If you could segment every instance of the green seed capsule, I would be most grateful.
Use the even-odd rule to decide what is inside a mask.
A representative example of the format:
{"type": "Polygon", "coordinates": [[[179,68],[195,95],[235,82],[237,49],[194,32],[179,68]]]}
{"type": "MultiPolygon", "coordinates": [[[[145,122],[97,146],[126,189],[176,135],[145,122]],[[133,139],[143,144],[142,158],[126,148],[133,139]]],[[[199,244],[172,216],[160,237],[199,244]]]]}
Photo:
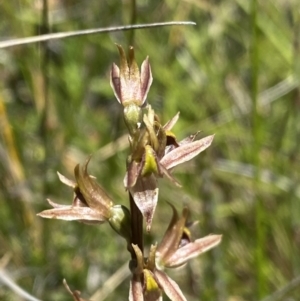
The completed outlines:
{"type": "Polygon", "coordinates": [[[116,205],[110,208],[110,210],[111,216],[108,221],[110,225],[117,233],[128,241],[130,241],[131,237],[131,217],[130,212],[127,207],[126,207],[122,205],[116,205]]]}
{"type": "Polygon", "coordinates": [[[133,102],[131,103],[130,103],[124,107],[124,117],[125,123],[128,129],[131,136],[133,136],[140,127],[142,119],[142,111],[140,107],[133,102]]]}

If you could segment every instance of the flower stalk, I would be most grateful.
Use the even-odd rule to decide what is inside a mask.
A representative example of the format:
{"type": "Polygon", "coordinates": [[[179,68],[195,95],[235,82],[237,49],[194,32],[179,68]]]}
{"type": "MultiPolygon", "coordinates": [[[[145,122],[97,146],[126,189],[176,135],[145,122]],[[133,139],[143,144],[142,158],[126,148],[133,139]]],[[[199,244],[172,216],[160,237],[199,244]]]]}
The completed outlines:
{"type": "MultiPolygon", "coordinates": [[[[129,191],[129,196],[131,215],[131,224],[132,238],[132,242],[130,243],[137,245],[142,252],[144,248],[143,243],[143,217],[141,212],[137,206],[130,192],[129,191]]],[[[132,248],[130,248],[131,257],[132,259],[136,259],[136,253],[134,252],[132,248]]]]}

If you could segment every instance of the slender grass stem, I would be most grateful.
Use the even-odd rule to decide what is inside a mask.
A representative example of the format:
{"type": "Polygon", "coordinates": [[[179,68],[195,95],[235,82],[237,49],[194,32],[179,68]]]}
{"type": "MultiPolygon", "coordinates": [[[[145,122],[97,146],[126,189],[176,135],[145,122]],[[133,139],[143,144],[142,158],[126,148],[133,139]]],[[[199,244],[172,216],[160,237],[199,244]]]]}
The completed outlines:
{"type": "MultiPolygon", "coordinates": [[[[49,150],[48,143],[49,145],[48,136],[48,126],[49,104],[49,79],[48,75],[49,67],[49,52],[47,46],[47,42],[45,41],[41,43],[41,47],[42,61],[41,65],[43,77],[43,85],[44,105],[42,113],[41,122],[40,126],[41,130],[42,139],[44,144],[45,155],[44,162],[44,170],[47,170],[47,162],[49,154],[49,150]]],[[[43,7],[41,19],[41,28],[42,32],[47,34],[49,31],[48,8],[48,0],[43,0],[43,7]]],[[[45,178],[43,182],[44,184],[44,194],[47,195],[47,179],[45,178]]],[[[46,177],[46,172],[43,176],[46,177]]]]}
{"type": "Polygon", "coordinates": [[[13,47],[14,46],[28,44],[57,39],[60,39],[85,35],[88,35],[102,33],[107,33],[119,31],[125,31],[137,29],[142,29],[159,27],[168,26],[177,26],[196,25],[196,22],[186,21],[174,21],[170,22],[165,22],[145,24],[130,25],[113,27],[105,28],[98,28],[83,30],[67,32],[63,32],[47,34],[37,36],[22,38],[14,39],[0,42],[0,49],[3,48],[13,47]]]}
{"type": "MultiPolygon", "coordinates": [[[[291,252],[291,261],[293,273],[293,276],[299,275],[300,269],[299,248],[295,239],[297,236],[297,230],[299,227],[299,219],[298,212],[300,212],[299,200],[295,195],[295,191],[296,187],[293,187],[290,192],[290,205],[291,219],[290,230],[291,252]]],[[[292,68],[297,78],[300,78],[300,24],[300,20],[299,11],[300,5],[298,2],[298,8],[293,13],[293,55],[292,68]]],[[[290,112],[293,112],[292,116],[293,120],[293,127],[295,131],[295,135],[296,139],[295,141],[299,141],[300,133],[299,121],[300,117],[299,112],[300,92],[299,85],[292,94],[292,103],[290,112]]],[[[299,148],[298,143],[295,143],[293,149],[291,156],[291,166],[294,166],[297,157],[299,152],[299,148]]],[[[293,168],[292,173],[293,178],[295,179],[295,183],[299,183],[299,175],[296,169],[293,168]]]]}
{"type": "MultiPolygon", "coordinates": [[[[137,15],[136,0],[131,0],[131,14],[130,18],[131,18],[130,22],[131,24],[135,24],[137,21],[137,15]]],[[[129,33],[129,45],[134,45],[135,34],[135,30],[131,30],[129,33]]]]}
{"type": "Polygon", "coordinates": [[[264,248],[266,239],[265,234],[265,215],[263,202],[259,194],[260,164],[260,152],[262,141],[262,125],[258,105],[258,86],[259,64],[259,52],[258,37],[257,14],[258,13],[257,0],[252,0],[251,15],[252,41],[250,54],[252,73],[251,95],[253,102],[253,127],[252,129],[253,141],[252,160],[254,165],[257,166],[255,173],[253,184],[253,195],[255,199],[255,215],[256,237],[255,259],[257,286],[257,296],[259,300],[266,295],[266,279],[264,270],[266,257],[264,248]]]}

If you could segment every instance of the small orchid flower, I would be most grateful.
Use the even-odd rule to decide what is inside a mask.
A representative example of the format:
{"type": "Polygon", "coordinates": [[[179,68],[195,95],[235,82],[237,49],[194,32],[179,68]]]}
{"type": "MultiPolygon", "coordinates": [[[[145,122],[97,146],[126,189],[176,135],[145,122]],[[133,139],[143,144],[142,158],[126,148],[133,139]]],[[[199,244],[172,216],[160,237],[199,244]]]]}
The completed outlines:
{"type": "Polygon", "coordinates": [[[88,224],[100,224],[107,221],[115,231],[129,242],[131,238],[130,219],[130,212],[124,205],[114,205],[113,202],[103,189],[96,181],[94,177],[89,175],[87,171],[87,166],[90,159],[88,159],[83,167],[78,164],[75,168],[74,171],[76,182],[69,179],[58,173],[59,179],[65,184],[73,188],[74,194],[72,205],[63,205],[55,203],[48,199],[49,204],[54,208],[52,209],[46,210],[36,214],[44,218],[68,220],[69,221],[76,220],[88,224]]]}
{"type": "Polygon", "coordinates": [[[143,119],[145,127],[140,133],[140,138],[131,142],[132,151],[124,181],[124,185],[131,193],[136,204],[145,218],[148,232],[150,229],[158,199],[158,194],[159,190],[157,186],[157,178],[165,176],[179,187],[180,185],[172,175],[170,171],[179,164],[189,161],[210,146],[215,135],[208,136],[199,140],[194,141],[196,135],[192,135],[177,143],[175,135],[170,131],[178,119],[179,114],[176,114],[165,126],[161,126],[150,105],[148,108],[148,115],[144,115],[143,119]]]}
{"type": "Polygon", "coordinates": [[[189,259],[196,257],[201,254],[207,251],[216,246],[221,242],[222,236],[220,235],[209,235],[194,241],[191,239],[191,235],[188,227],[187,218],[190,211],[186,208],[183,209],[181,217],[180,218],[174,206],[170,204],[173,211],[173,216],[164,236],[160,244],[158,245],[156,255],[156,261],[157,267],[161,269],[166,268],[175,268],[185,264],[189,259]]]}
{"type": "Polygon", "coordinates": [[[124,106],[124,118],[130,134],[134,135],[138,128],[140,127],[142,114],[141,107],[145,107],[147,103],[146,101],[147,95],[153,79],[148,57],[143,61],[140,72],[134,57],[134,49],[131,45],[129,49],[129,57],[128,62],[123,48],[119,45],[117,45],[120,55],[121,60],[120,63],[120,68],[115,64],[113,63],[110,76],[110,84],[118,101],[124,106]]]}
{"type": "Polygon", "coordinates": [[[136,245],[132,245],[137,259],[131,262],[131,271],[133,275],[131,281],[130,286],[129,301],[161,301],[163,292],[168,296],[171,301],[186,301],[186,299],[176,282],[171,279],[163,270],[165,268],[175,268],[185,264],[188,260],[197,256],[205,252],[218,245],[221,240],[221,235],[210,235],[203,238],[192,241],[187,222],[188,213],[188,209],[184,208],[180,218],[175,208],[170,204],[173,210],[173,216],[166,232],[160,244],[151,246],[148,258],[144,258],[141,250],[136,245]]]}
{"type": "Polygon", "coordinates": [[[143,255],[141,251],[136,245],[132,245],[133,248],[136,254],[136,262],[131,262],[131,270],[133,275],[130,284],[129,301],[163,301],[162,296],[164,292],[172,301],[187,301],[177,283],[170,278],[168,276],[165,272],[161,271],[156,268],[155,259],[156,255],[155,255],[157,246],[153,245],[151,246],[148,258],[143,258],[143,255]]]}
{"type": "Polygon", "coordinates": [[[75,166],[74,173],[76,182],[73,181],[58,173],[59,179],[65,184],[73,188],[74,194],[72,205],[63,205],[57,204],[48,199],[49,204],[53,207],[53,209],[45,210],[37,215],[46,218],[69,220],[75,220],[90,224],[98,224],[107,221],[111,215],[110,210],[113,206],[113,202],[100,185],[96,181],[94,177],[87,174],[87,167],[89,160],[86,163],[82,168],[79,164],[75,166]]]}
{"type": "Polygon", "coordinates": [[[115,64],[113,63],[111,71],[110,82],[111,86],[118,101],[124,106],[134,102],[139,106],[145,106],[146,98],[151,85],[153,79],[150,66],[148,57],[144,60],[141,66],[141,72],[140,72],[137,64],[134,57],[134,48],[131,46],[129,49],[129,58],[127,62],[125,53],[121,45],[116,45],[119,51],[121,60],[120,63],[120,68],[115,64]]]}

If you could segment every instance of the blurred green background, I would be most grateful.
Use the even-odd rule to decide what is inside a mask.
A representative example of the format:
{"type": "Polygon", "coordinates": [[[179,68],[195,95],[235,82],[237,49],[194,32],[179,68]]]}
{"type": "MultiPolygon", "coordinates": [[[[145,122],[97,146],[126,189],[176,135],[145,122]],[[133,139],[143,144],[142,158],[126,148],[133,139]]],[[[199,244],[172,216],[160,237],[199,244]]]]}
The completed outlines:
{"type": "Polygon", "coordinates": [[[110,64],[120,62],[114,42],[125,46],[134,45],[138,64],[149,54],[154,80],[147,99],[164,122],[180,111],[180,119],[174,130],[179,140],[201,129],[200,137],[216,133],[213,145],[196,159],[175,170],[174,175],[184,186],[180,189],[165,180],[160,181],[160,197],[151,234],[145,238],[148,244],[159,240],[171,217],[171,211],[165,201],[171,202],[180,210],[186,204],[192,211],[191,219],[200,221],[194,229],[196,238],[212,233],[224,234],[221,245],[191,262],[184,268],[169,273],[180,285],[189,301],[300,300],[300,188],[299,184],[300,102],[299,84],[300,74],[300,3],[296,0],[253,1],[247,0],[166,0],[83,1],[79,0],[20,0],[16,1],[1,1],[0,18],[0,40],[56,32],[139,23],[185,20],[196,21],[196,26],[158,28],[87,36],[0,49],[0,282],[0,300],[9,301],[25,300],[11,285],[16,284],[40,300],[71,300],[61,281],[66,278],[71,289],[78,289],[86,299],[103,287],[113,292],[100,291],[93,300],[128,300],[129,282],[126,269],[118,270],[130,259],[123,240],[115,235],[108,225],[90,226],[74,222],[41,219],[35,214],[49,207],[46,198],[62,204],[71,204],[73,191],[58,181],[56,170],[72,179],[74,166],[93,154],[89,170],[107,190],[117,203],[127,205],[127,198],[122,183],[128,151],[126,132],[121,113],[122,108],[115,98],[109,84],[110,64]],[[114,274],[117,279],[106,282],[114,274]]]}

